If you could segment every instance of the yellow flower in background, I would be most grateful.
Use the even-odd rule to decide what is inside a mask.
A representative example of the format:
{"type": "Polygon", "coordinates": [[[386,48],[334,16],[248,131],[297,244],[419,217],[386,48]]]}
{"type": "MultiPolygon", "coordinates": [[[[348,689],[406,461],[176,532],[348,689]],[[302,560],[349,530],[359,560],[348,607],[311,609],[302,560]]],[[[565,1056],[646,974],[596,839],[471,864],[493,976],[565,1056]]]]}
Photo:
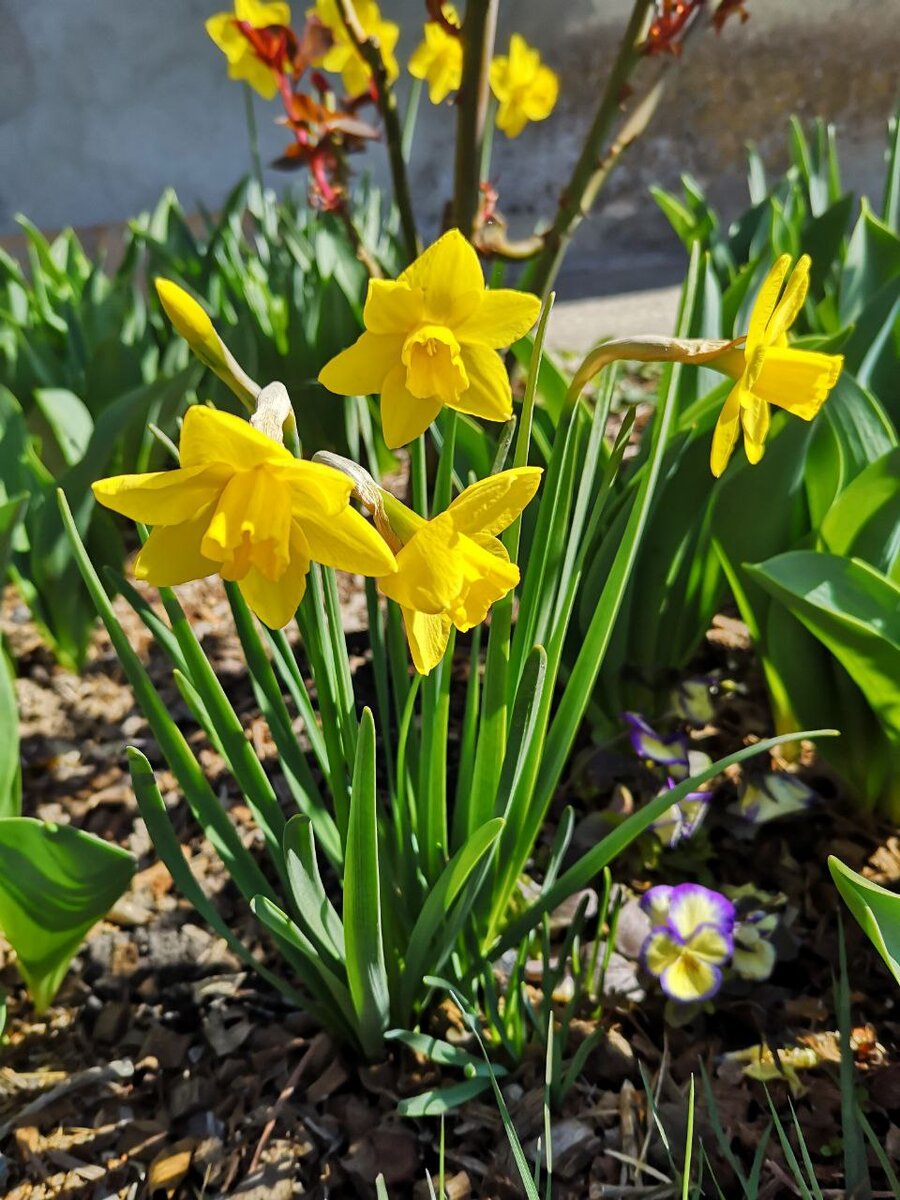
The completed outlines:
{"type": "Polygon", "coordinates": [[[516,519],[538,490],[542,468],[522,467],[501,472],[469,486],[440,514],[427,522],[391,496],[384,494],[385,516],[400,547],[396,552],[397,573],[378,579],[379,590],[400,605],[414,666],[419,673],[427,675],[442,658],[453,626],[463,632],[484,621],[491,606],[519,583],[519,571],[496,536],[516,519]]]}
{"type": "MultiPolygon", "coordinates": [[[[280,51],[281,61],[266,61],[241,27],[242,22],[253,30],[262,31],[274,27],[289,27],[291,18],[290,6],[280,0],[235,0],[234,11],[218,13],[207,19],[205,26],[208,36],[227,57],[229,78],[246,82],[265,99],[271,99],[275,96],[278,86],[275,70],[289,67],[280,51]]],[[[276,44],[267,38],[266,45],[270,55],[276,51],[276,44]]],[[[279,38],[278,45],[286,49],[287,41],[279,38]]]]}
{"type": "Polygon", "coordinates": [[[280,628],[290,620],[301,600],[311,560],[360,574],[383,576],[397,568],[392,554],[377,531],[349,505],[352,482],[340,472],[321,464],[296,460],[283,446],[261,433],[240,417],[195,405],[185,415],[180,444],[181,466],[173,470],[108,478],[92,485],[99,503],[131,519],[154,526],[136,560],[134,576],[156,586],[172,586],[216,573],[237,583],[250,608],[270,628],[280,628]]]}
{"type": "MultiPolygon", "coordinates": [[[[316,16],[331,32],[334,42],[326,53],[313,63],[326,71],[341,75],[344,89],[348,96],[356,97],[369,89],[370,72],[368,66],[355,47],[343,21],[336,0],[316,0],[315,8],[308,10],[308,16],[316,16]]],[[[354,0],[354,6],[359,22],[367,35],[377,40],[390,82],[397,78],[399,71],[395,50],[400,32],[398,24],[383,19],[376,0],[354,0]]]]}
{"type": "Polygon", "coordinates": [[[788,347],[787,333],[801,311],[808,291],[811,262],[809,256],[802,256],[785,284],[791,261],[790,255],[783,255],[776,262],[766,278],[753,306],[744,347],[727,350],[708,364],[737,380],[723,407],[714,431],[710,462],[712,473],[717,477],[722,474],[735,448],[741,428],[748,460],[754,465],[762,458],[770,423],[770,403],[780,407],[804,420],[810,421],[818,412],[837,380],[843,365],[843,356],[788,347]]]}
{"type": "Polygon", "coordinates": [[[558,76],[552,69],[542,63],[538,50],[529,46],[521,35],[513,34],[510,40],[509,55],[495,57],[490,68],[490,86],[499,104],[496,125],[510,138],[517,137],[529,121],[539,121],[548,117],[556,104],[559,88],[558,76]]]}
{"type": "Polygon", "coordinates": [[[512,414],[512,396],[507,372],[497,350],[510,345],[527,332],[536,319],[541,305],[537,297],[510,289],[487,290],[476,251],[458,230],[450,230],[422,254],[395,281],[371,280],[363,315],[366,330],[354,344],[331,360],[320,372],[319,381],[332,392],[343,395],[380,395],[383,433],[389,448],[402,447],[424,432],[444,406],[491,421],[506,421],[512,414]]]}
{"type": "MultiPolygon", "coordinates": [[[[429,98],[432,104],[439,105],[449,94],[458,90],[461,82],[463,58],[461,38],[451,33],[439,21],[429,21],[424,26],[424,40],[411,55],[408,66],[411,75],[428,83],[429,98]]],[[[460,24],[456,8],[451,4],[443,4],[441,10],[447,21],[458,29],[460,24]]]]}

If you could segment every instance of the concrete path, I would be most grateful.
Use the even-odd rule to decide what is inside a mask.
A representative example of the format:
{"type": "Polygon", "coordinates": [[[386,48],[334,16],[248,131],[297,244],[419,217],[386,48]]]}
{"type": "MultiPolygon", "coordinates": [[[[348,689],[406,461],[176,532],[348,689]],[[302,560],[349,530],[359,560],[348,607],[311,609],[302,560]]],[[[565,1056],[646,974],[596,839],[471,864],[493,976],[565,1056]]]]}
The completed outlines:
{"type": "Polygon", "coordinates": [[[619,337],[647,333],[670,334],[673,330],[677,314],[680,291],[679,286],[667,286],[584,299],[558,300],[554,306],[547,335],[548,348],[557,352],[566,351],[583,354],[603,337],[619,337]]]}

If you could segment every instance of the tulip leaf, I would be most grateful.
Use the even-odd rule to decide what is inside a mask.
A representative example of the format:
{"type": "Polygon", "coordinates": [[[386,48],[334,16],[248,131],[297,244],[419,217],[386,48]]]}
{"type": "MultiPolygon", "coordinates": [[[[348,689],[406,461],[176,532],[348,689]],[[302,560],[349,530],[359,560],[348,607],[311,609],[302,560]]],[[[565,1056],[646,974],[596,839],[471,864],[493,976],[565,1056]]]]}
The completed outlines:
{"type": "Polygon", "coordinates": [[[319,953],[333,967],[343,964],[345,953],[343,930],[340,919],[325,891],[318,866],[312,825],[309,817],[298,813],[287,822],[283,836],[283,848],[287,875],[295,908],[307,935],[319,953]]]}
{"type": "Polygon", "coordinates": [[[867,199],[863,198],[857,224],[851,236],[841,274],[839,293],[839,310],[842,325],[853,320],[862,312],[868,298],[900,274],[900,239],[895,232],[875,215],[867,199]]]}
{"type": "Polygon", "coordinates": [[[128,886],[134,870],[134,859],[125,850],[83,831],[25,817],[0,818],[0,928],[18,955],[18,967],[39,1013],[49,1006],[73,957],[88,930],[108,911],[128,886]]]}
{"type": "Polygon", "coordinates": [[[889,740],[900,744],[900,586],[863,561],[814,551],[794,551],[776,556],[765,562],[744,567],[758,585],[787,607],[830,651],[859,686],[878,717],[889,740]]]}
{"type": "Polygon", "coordinates": [[[848,485],[825,515],[819,527],[818,534],[823,548],[833,554],[861,558],[880,571],[900,582],[895,573],[900,567],[900,448],[896,447],[871,464],[848,485]]]}
{"type": "Polygon", "coordinates": [[[834,882],[846,904],[887,965],[896,982],[900,985],[900,894],[892,892],[855,872],[834,856],[829,856],[828,865],[834,882]]]}
{"type": "Polygon", "coordinates": [[[382,936],[381,891],[376,800],[375,733],[374,721],[370,710],[365,708],[360,725],[353,774],[345,856],[343,920],[347,978],[358,1023],[361,1046],[368,1056],[376,1055],[381,1048],[383,1035],[388,1026],[390,1000],[382,936]]]}
{"type": "Polygon", "coordinates": [[[21,807],[21,775],[19,757],[18,713],[12,666],[0,645],[0,818],[18,817],[21,807]]]}

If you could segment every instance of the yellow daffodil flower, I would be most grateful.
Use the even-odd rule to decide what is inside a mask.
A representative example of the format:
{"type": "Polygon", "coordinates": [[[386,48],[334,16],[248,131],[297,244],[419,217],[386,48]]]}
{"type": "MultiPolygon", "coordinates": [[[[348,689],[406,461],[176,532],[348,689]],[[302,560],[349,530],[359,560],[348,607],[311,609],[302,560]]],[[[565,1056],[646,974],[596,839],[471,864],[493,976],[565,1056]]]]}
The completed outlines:
{"type": "Polygon", "coordinates": [[[499,104],[496,125],[510,138],[517,137],[529,121],[539,121],[548,117],[556,104],[559,88],[558,75],[542,62],[538,50],[531,48],[520,34],[513,34],[510,40],[509,55],[495,57],[490,68],[490,86],[499,104]]]}
{"type": "MultiPolygon", "coordinates": [[[[428,83],[429,99],[433,105],[440,105],[449,94],[458,90],[461,82],[463,57],[461,38],[451,33],[439,21],[429,21],[424,26],[424,40],[414,51],[409,60],[408,68],[411,75],[428,83]]],[[[450,4],[444,4],[441,9],[444,16],[454,27],[459,28],[459,19],[455,7],[450,4]]]]}
{"type": "Polygon", "coordinates": [[[499,473],[467,487],[444,512],[427,522],[385,492],[383,511],[395,543],[397,572],[377,580],[382,593],[400,605],[414,665],[419,673],[428,674],[443,656],[452,626],[463,632],[484,621],[492,604],[507,594],[519,582],[519,572],[496,535],[509,526],[536,494],[542,472],[540,467],[521,467],[499,473]]]}
{"type": "Polygon", "coordinates": [[[391,552],[375,529],[349,505],[352,482],[340,472],[321,464],[296,460],[286,448],[236,416],[195,405],[185,415],[180,444],[180,468],[172,470],[107,478],[92,485],[98,502],[123,515],[154,527],[135,561],[135,577],[157,586],[172,586],[216,573],[237,582],[248,605],[267,626],[280,629],[292,618],[303,595],[310,560],[360,574],[386,576],[397,567],[391,552]]]}
{"type": "MultiPolygon", "coordinates": [[[[370,69],[360,55],[352,41],[340,13],[336,0],[316,0],[315,8],[308,10],[308,16],[316,16],[330,31],[333,37],[333,44],[321,58],[314,60],[314,64],[329,72],[341,75],[343,86],[348,96],[355,97],[369,90],[370,69]]],[[[367,35],[377,40],[390,83],[398,77],[399,69],[395,52],[400,30],[398,24],[383,19],[376,0],[354,0],[354,8],[361,26],[367,35]]]]}
{"type": "Polygon", "coordinates": [[[770,403],[808,421],[816,415],[836,382],[843,366],[843,357],[789,347],[787,333],[801,311],[808,291],[811,260],[806,254],[800,258],[782,290],[791,262],[790,255],[782,255],[769,273],[754,303],[744,346],[727,350],[708,363],[737,380],[723,407],[714,431],[711,453],[711,471],[717,477],[722,474],[733,452],[742,427],[747,457],[752,464],[759,462],[763,455],[770,422],[770,403]]]}
{"type": "Polygon", "coordinates": [[[215,14],[205,21],[206,31],[218,48],[225,54],[228,61],[228,74],[231,79],[246,81],[262,98],[273,99],[278,89],[277,77],[273,65],[285,70],[288,64],[283,62],[275,64],[265,61],[242,30],[239,23],[244,22],[255,30],[264,30],[274,27],[289,27],[291,18],[290,6],[280,0],[234,0],[234,11],[215,14]]]}
{"type": "Polygon", "coordinates": [[[487,290],[476,252],[458,230],[450,230],[422,254],[395,281],[371,280],[363,315],[366,330],[354,344],[331,360],[320,372],[319,381],[332,392],[343,395],[380,395],[383,434],[390,449],[403,446],[424,432],[444,406],[488,420],[505,422],[512,414],[512,395],[506,370],[496,350],[509,345],[527,332],[539,314],[540,302],[535,296],[509,289],[487,290]]]}

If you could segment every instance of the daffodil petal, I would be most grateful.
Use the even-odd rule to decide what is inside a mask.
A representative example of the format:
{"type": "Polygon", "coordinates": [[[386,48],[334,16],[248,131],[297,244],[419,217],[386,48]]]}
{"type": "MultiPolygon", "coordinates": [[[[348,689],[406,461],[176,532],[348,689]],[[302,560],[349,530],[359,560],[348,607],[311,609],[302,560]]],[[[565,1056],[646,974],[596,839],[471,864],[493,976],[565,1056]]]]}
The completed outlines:
{"type": "Polygon", "coordinates": [[[198,509],[209,505],[218,495],[230,476],[230,470],[218,465],[181,468],[166,471],[117,476],[96,481],[92,486],[94,497],[104,506],[131,519],[153,525],[173,525],[186,521],[196,514],[198,509]]]}
{"type": "Polygon", "coordinates": [[[766,329],[774,312],[783,283],[791,263],[791,256],[786,254],[778,258],[766,277],[755,300],[751,314],[746,341],[747,354],[752,353],[765,339],[766,329]]]}
{"type": "Polygon", "coordinates": [[[771,345],[780,341],[791,327],[802,309],[809,289],[811,262],[809,255],[802,255],[790,275],[782,297],[778,304],[766,329],[766,342],[771,345]]]}
{"type": "Polygon", "coordinates": [[[218,573],[220,564],[201,554],[200,546],[209,520],[211,509],[207,507],[199,512],[190,520],[171,527],[159,526],[152,531],[137,556],[134,567],[134,577],[159,587],[173,586],[218,573]]]}
{"type": "Polygon", "coordinates": [[[373,279],[369,282],[363,317],[366,329],[376,335],[406,334],[413,328],[422,322],[424,313],[424,297],[420,288],[413,288],[404,282],[378,279],[373,279]]]}
{"type": "Polygon", "coordinates": [[[379,579],[379,586],[384,595],[404,607],[420,612],[436,615],[448,610],[462,591],[464,580],[463,539],[456,535],[452,524],[444,514],[422,526],[396,555],[397,573],[379,579]]]}
{"type": "Polygon", "coordinates": [[[423,290],[427,320],[433,323],[448,325],[451,329],[462,322],[475,310],[484,291],[483,272],[474,248],[458,229],[451,229],[425,250],[398,278],[398,282],[423,290]]]}
{"type": "Polygon", "coordinates": [[[818,412],[837,380],[843,367],[843,357],[794,348],[773,348],[766,351],[761,369],[753,387],[754,393],[767,402],[776,405],[805,420],[811,420],[818,412]]]}
{"type": "Polygon", "coordinates": [[[724,471],[734,450],[740,431],[741,396],[743,391],[740,381],[731,391],[721,411],[715,427],[712,440],[710,464],[712,473],[717,479],[724,471]]]}
{"type": "Polygon", "coordinates": [[[475,539],[464,535],[460,537],[458,549],[463,565],[463,571],[467,584],[461,609],[452,615],[453,622],[460,631],[465,631],[484,621],[491,606],[517,586],[520,576],[518,567],[509,561],[505,548],[495,539],[482,535],[475,539]]]}
{"type": "Polygon", "coordinates": [[[207,34],[218,48],[223,52],[230,63],[235,63],[244,55],[249,47],[246,39],[236,24],[234,12],[222,12],[210,16],[204,23],[207,34]]]}
{"type": "Polygon", "coordinates": [[[509,346],[525,334],[534,324],[540,311],[540,301],[538,297],[512,289],[486,290],[480,305],[470,316],[453,330],[460,343],[473,342],[495,349],[509,346]]]}
{"type": "Polygon", "coordinates": [[[366,519],[352,508],[348,507],[338,516],[325,517],[311,512],[303,517],[301,523],[309,549],[310,558],[324,565],[352,573],[376,577],[395,572],[397,568],[394,556],[382,537],[366,519]]]}
{"type": "Polygon", "coordinates": [[[184,419],[180,442],[180,459],[182,468],[220,464],[227,464],[238,469],[247,469],[264,464],[279,465],[293,461],[291,454],[282,446],[256,429],[246,420],[228,413],[197,404],[188,409],[184,419]]]}
{"type": "Polygon", "coordinates": [[[450,406],[458,411],[492,421],[507,421],[512,415],[512,396],[510,383],[504,364],[497,352],[486,347],[468,344],[461,347],[461,356],[470,385],[450,406]]]}
{"type": "Polygon", "coordinates": [[[555,106],[558,97],[559,87],[558,77],[554,71],[545,65],[541,65],[536,73],[532,84],[523,100],[523,110],[529,121],[539,121],[548,117],[555,106]]]}
{"type": "Polygon", "coordinates": [[[748,401],[741,409],[741,422],[744,433],[744,446],[749,462],[754,465],[760,461],[763,456],[770,423],[770,412],[767,402],[751,393],[748,401]]]}
{"type": "Polygon", "coordinates": [[[434,615],[422,613],[402,606],[401,611],[408,642],[415,669],[419,674],[428,675],[431,671],[442,659],[447,647],[451,625],[449,618],[443,614],[434,615]]]}
{"type": "Polygon", "coordinates": [[[273,629],[283,628],[294,616],[306,588],[306,577],[310,561],[305,537],[295,521],[291,530],[289,566],[277,581],[270,580],[252,567],[238,583],[241,592],[249,607],[265,625],[273,629]]]}
{"type": "Polygon", "coordinates": [[[340,395],[376,395],[380,393],[389,372],[399,364],[404,338],[398,335],[382,335],[365,331],[354,344],[330,360],[321,370],[318,377],[319,382],[330,391],[340,395]]]}
{"type": "Polygon", "coordinates": [[[395,449],[407,444],[423,433],[437,416],[443,406],[440,397],[418,398],[412,395],[406,387],[406,368],[400,363],[385,378],[381,393],[381,407],[382,431],[388,448],[395,449]]]}
{"type": "Polygon", "coordinates": [[[452,515],[454,525],[459,532],[471,535],[481,532],[496,534],[507,528],[525,508],[538,490],[543,469],[536,467],[523,467],[510,469],[488,477],[469,486],[451,503],[447,511],[452,515]]]}
{"type": "Polygon", "coordinates": [[[264,100],[272,100],[278,92],[278,82],[275,72],[265,63],[256,57],[248,45],[248,53],[238,60],[229,64],[228,73],[230,79],[248,83],[264,100]]]}
{"type": "Polygon", "coordinates": [[[238,19],[247,22],[256,28],[260,29],[275,25],[290,26],[291,12],[289,4],[278,0],[235,0],[235,14],[238,19]]]}
{"type": "Polygon", "coordinates": [[[342,472],[322,463],[293,459],[290,463],[277,469],[273,474],[290,487],[293,514],[301,519],[314,512],[320,518],[336,516],[343,512],[348,506],[353,485],[351,480],[342,472]]]}
{"type": "Polygon", "coordinates": [[[689,954],[682,954],[679,958],[664,970],[659,976],[660,984],[667,995],[678,1002],[699,1002],[709,998],[717,992],[721,984],[722,975],[720,968],[694,958],[689,954]]]}

